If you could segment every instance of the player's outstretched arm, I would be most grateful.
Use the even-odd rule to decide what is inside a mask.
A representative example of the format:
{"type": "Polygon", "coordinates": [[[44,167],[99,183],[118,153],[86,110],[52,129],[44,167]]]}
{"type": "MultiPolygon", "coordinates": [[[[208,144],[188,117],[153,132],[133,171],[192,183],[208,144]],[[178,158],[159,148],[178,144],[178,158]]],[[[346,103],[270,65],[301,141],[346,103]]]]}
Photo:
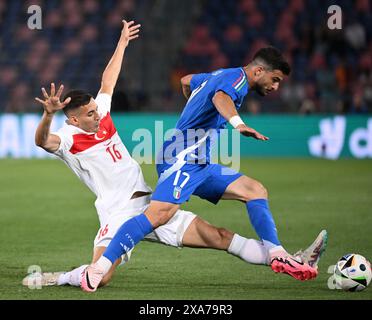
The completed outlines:
{"type": "Polygon", "coordinates": [[[120,38],[117,45],[116,49],[105,69],[102,76],[101,87],[98,93],[104,93],[108,94],[112,96],[114,89],[116,85],[121,68],[124,56],[125,50],[131,40],[138,38],[138,34],[141,24],[134,25],[134,21],[126,22],[128,21],[123,20],[123,26],[120,38]]]}
{"type": "Polygon", "coordinates": [[[230,96],[222,91],[217,91],[212,99],[213,104],[221,115],[228,121],[232,124],[234,128],[238,130],[241,134],[248,137],[252,137],[258,140],[262,140],[264,141],[269,139],[269,138],[261,134],[254,129],[246,126],[239,116],[234,103],[230,96]]]}
{"type": "Polygon", "coordinates": [[[44,111],[40,122],[37,128],[35,135],[35,144],[40,147],[47,151],[52,153],[58,150],[61,141],[59,137],[50,133],[50,128],[53,117],[56,112],[64,108],[71,100],[69,97],[63,102],[60,101],[60,97],[63,91],[64,86],[62,84],[56,93],[55,91],[55,86],[52,82],[51,87],[50,96],[44,88],[41,89],[44,97],[44,100],[37,98],[34,99],[43,105],[44,111]]]}

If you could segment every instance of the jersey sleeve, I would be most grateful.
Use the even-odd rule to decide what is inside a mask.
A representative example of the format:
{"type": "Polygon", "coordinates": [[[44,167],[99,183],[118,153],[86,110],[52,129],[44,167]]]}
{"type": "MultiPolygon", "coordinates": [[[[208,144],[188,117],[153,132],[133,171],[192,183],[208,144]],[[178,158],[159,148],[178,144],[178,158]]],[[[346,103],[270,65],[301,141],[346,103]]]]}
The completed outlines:
{"type": "Polygon", "coordinates": [[[222,78],[216,82],[215,92],[222,91],[229,95],[234,102],[240,98],[242,94],[243,88],[247,82],[246,76],[244,72],[240,69],[222,73],[217,76],[222,78]]]}
{"type": "Polygon", "coordinates": [[[69,151],[73,143],[73,139],[71,135],[72,134],[69,134],[67,129],[64,125],[62,128],[55,132],[52,132],[52,134],[59,136],[60,140],[61,140],[60,145],[57,151],[53,152],[58,156],[62,156],[65,152],[69,151]]]}
{"type": "Polygon", "coordinates": [[[207,73],[199,73],[201,74],[196,74],[192,76],[190,83],[190,87],[191,91],[192,91],[202,84],[204,80],[208,77],[209,74],[207,73]]]}
{"type": "Polygon", "coordinates": [[[95,99],[96,104],[97,102],[98,109],[98,113],[99,113],[103,116],[104,116],[109,112],[110,112],[111,107],[111,103],[112,99],[111,95],[110,95],[106,93],[99,93],[95,99]]]}

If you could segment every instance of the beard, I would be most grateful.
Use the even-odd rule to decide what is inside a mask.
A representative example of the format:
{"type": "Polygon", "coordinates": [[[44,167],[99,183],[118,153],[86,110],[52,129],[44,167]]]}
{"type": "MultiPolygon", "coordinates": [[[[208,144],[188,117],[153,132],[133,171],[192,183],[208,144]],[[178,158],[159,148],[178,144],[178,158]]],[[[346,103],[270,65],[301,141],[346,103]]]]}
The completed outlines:
{"type": "Polygon", "coordinates": [[[252,89],[261,96],[266,96],[267,94],[267,93],[266,89],[262,86],[258,84],[256,84],[252,89]]]}

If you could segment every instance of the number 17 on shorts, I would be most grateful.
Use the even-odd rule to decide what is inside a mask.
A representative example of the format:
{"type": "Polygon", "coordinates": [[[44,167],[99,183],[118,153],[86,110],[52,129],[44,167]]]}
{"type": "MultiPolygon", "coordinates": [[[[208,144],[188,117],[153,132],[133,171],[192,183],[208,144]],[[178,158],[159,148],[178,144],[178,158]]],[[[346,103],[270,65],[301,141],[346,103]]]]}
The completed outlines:
{"type": "Polygon", "coordinates": [[[173,196],[176,200],[180,199],[181,195],[182,188],[184,187],[189,180],[190,178],[190,174],[186,172],[181,172],[181,170],[178,170],[175,177],[173,184],[174,187],[173,192],[173,196]],[[180,179],[181,177],[181,182],[179,185],[180,179]]]}

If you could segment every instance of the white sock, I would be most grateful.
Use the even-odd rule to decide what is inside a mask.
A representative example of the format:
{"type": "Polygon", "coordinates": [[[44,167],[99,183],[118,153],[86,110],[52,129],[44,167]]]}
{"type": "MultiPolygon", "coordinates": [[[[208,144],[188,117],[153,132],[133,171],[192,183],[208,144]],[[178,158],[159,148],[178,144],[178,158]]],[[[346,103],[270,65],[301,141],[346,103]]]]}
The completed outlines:
{"type": "Polygon", "coordinates": [[[269,263],[269,258],[268,251],[265,247],[262,242],[252,239],[248,239],[241,236],[235,233],[234,236],[227,251],[232,254],[236,256],[249,263],[255,264],[259,264],[268,265],[269,263]]]}
{"type": "Polygon", "coordinates": [[[273,251],[280,250],[280,249],[283,250],[285,249],[280,245],[277,245],[271,242],[266,240],[262,240],[263,244],[268,251],[272,250],[273,248],[273,251]]]}
{"type": "Polygon", "coordinates": [[[58,280],[57,282],[59,286],[68,284],[72,286],[75,286],[80,287],[82,278],[82,273],[84,270],[88,265],[83,265],[63,274],[59,276],[58,280]]]}
{"type": "Polygon", "coordinates": [[[104,274],[106,274],[110,269],[113,264],[112,263],[109,259],[102,255],[98,260],[96,263],[104,270],[104,274]]]}
{"type": "Polygon", "coordinates": [[[286,250],[280,245],[276,245],[274,246],[269,249],[268,250],[270,256],[272,256],[272,255],[277,253],[278,252],[282,251],[286,252],[286,250]]]}

